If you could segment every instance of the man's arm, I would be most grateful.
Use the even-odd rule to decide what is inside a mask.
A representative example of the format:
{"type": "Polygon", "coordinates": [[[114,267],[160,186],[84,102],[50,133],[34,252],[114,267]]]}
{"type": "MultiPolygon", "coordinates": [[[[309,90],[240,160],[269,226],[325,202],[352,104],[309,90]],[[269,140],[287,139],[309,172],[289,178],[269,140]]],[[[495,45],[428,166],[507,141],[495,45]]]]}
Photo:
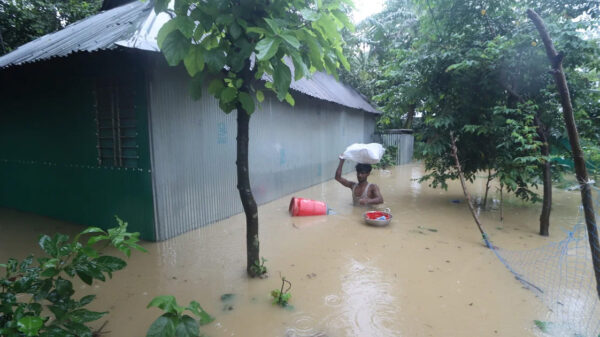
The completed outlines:
{"type": "Polygon", "coordinates": [[[341,176],[342,174],[342,168],[345,160],[344,159],[340,157],[339,159],[340,161],[335,173],[335,179],[339,182],[346,187],[351,188],[353,187],[354,183],[350,181],[349,181],[341,176]]]}
{"type": "Polygon", "coordinates": [[[378,186],[375,184],[371,184],[371,185],[367,194],[368,198],[364,198],[359,200],[360,205],[380,204],[384,202],[384,201],[378,186]]]}

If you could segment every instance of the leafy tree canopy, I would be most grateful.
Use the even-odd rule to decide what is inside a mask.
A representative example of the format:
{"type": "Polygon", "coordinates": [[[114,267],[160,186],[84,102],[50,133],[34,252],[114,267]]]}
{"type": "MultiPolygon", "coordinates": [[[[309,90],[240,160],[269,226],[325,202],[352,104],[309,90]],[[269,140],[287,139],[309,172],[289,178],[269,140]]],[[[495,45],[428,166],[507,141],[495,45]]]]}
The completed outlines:
{"type": "Polygon", "coordinates": [[[15,49],[19,46],[43,35],[59,30],[72,23],[98,12],[102,4],[102,0],[0,0],[0,55],[7,53],[15,49]]]}

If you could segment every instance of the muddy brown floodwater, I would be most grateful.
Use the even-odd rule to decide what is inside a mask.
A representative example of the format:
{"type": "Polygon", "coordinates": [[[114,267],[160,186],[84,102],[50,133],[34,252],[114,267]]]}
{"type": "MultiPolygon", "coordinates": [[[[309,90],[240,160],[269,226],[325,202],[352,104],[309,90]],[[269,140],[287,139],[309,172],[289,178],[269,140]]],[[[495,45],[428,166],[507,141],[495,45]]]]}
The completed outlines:
{"type": "MultiPolygon", "coordinates": [[[[111,312],[93,325],[98,326],[108,320],[106,336],[145,336],[148,326],[161,314],[157,308],[145,309],[155,295],[174,294],[180,305],[196,299],[216,320],[200,330],[207,336],[289,337],[298,336],[345,337],[434,336],[542,336],[532,321],[546,316],[539,299],[521,285],[490,250],[486,248],[465,204],[459,184],[452,182],[448,191],[430,188],[413,180],[423,174],[422,165],[412,164],[385,171],[374,170],[369,181],[379,184],[387,206],[392,210],[393,220],[388,227],[370,227],[364,224],[361,215],[366,209],[352,207],[350,191],[333,180],[298,192],[294,196],[326,201],[337,214],[317,217],[290,217],[286,211],[292,194],[259,207],[261,253],[266,259],[270,277],[266,279],[248,279],[245,274],[245,218],[241,214],[160,243],[142,243],[149,253],[134,252],[128,260],[128,268],[114,274],[113,279],[90,286],[77,283],[81,296],[91,293],[98,296],[89,309],[111,312]],[[284,309],[271,304],[270,291],[281,286],[281,275],[292,282],[290,308],[284,309]],[[234,294],[228,302],[221,301],[222,294],[234,294]]],[[[550,238],[543,238],[536,235],[540,206],[526,205],[509,197],[505,204],[505,220],[500,222],[497,202],[489,211],[481,212],[482,222],[497,246],[512,249],[529,249],[562,239],[564,235],[559,225],[574,224],[577,213],[579,193],[555,190],[550,238]]],[[[30,252],[40,254],[36,244],[39,233],[61,232],[72,234],[83,228],[59,221],[6,209],[0,209],[0,261],[6,261],[8,257],[24,258],[30,252]]],[[[475,198],[484,194],[483,178],[468,187],[475,198]]]]}

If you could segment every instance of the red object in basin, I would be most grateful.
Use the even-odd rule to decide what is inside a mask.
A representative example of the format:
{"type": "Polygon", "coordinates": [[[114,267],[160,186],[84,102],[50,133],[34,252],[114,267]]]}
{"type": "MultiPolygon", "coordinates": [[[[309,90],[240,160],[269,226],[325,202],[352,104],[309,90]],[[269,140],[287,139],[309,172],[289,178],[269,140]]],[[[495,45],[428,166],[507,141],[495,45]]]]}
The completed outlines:
{"type": "Polygon", "coordinates": [[[289,211],[290,215],[295,216],[306,216],[323,215],[327,215],[327,205],[323,202],[309,199],[294,197],[290,200],[289,211]]]}
{"type": "Polygon", "coordinates": [[[365,213],[366,218],[374,220],[375,219],[377,219],[383,216],[384,216],[386,220],[390,219],[391,217],[391,215],[389,213],[380,211],[370,211],[365,213]]]}

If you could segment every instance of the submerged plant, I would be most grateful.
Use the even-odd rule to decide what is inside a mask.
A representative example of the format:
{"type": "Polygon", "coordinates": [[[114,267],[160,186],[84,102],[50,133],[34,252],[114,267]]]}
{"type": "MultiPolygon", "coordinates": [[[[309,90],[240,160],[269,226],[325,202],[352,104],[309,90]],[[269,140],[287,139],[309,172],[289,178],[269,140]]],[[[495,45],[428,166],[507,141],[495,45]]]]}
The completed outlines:
{"type": "Polygon", "coordinates": [[[200,336],[199,326],[205,325],[215,320],[195,301],[191,301],[188,307],[183,307],[178,305],[174,296],[167,295],[155,297],[146,308],[155,307],[162,309],[165,313],[159,317],[153,322],[148,331],[146,337],[196,337],[200,336]],[[196,319],[188,315],[182,314],[187,310],[199,318],[196,319]]]}
{"type": "Polygon", "coordinates": [[[258,277],[266,277],[267,272],[267,268],[265,264],[267,260],[263,257],[262,256],[259,262],[259,260],[255,260],[252,266],[250,267],[252,274],[258,277]]]}
{"type": "Polygon", "coordinates": [[[106,281],[107,276],[112,279],[112,273],[125,267],[127,262],[114,256],[102,255],[96,245],[104,244],[103,248],[110,246],[115,247],[129,257],[132,248],[144,252],[144,248],[137,244],[139,240],[139,233],[127,233],[127,223],[116,217],[119,226],[105,231],[97,227],[89,227],[70,240],[69,236],[62,234],[56,234],[52,237],[45,235],[40,236],[39,245],[46,255],[35,260],[33,254],[20,262],[12,257],[6,264],[0,264],[0,270],[5,269],[5,275],[0,278],[0,336],[12,337],[29,336],[68,336],[91,337],[92,333],[87,324],[100,318],[108,312],[95,312],[84,308],[95,299],[95,295],[89,295],[74,300],[75,291],[71,280],[76,276],[90,286],[94,280],[106,281]],[[79,242],[82,236],[91,234],[86,243],[79,242]]]}
{"type": "Polygon", "coordinates": [[[287,306],[289,301],[291,297],[291,293],[289,292],[291,288],[291,282],[287,281],[285,277],[281,277],[282,282],[281,287],[281,289],[276,289],[271,291],[271,295],[273,298],[273,304],[277,304],[283,307],[287,306]],[[287,289],[283,290],[286,284],[288,285],[287,289]]]}

